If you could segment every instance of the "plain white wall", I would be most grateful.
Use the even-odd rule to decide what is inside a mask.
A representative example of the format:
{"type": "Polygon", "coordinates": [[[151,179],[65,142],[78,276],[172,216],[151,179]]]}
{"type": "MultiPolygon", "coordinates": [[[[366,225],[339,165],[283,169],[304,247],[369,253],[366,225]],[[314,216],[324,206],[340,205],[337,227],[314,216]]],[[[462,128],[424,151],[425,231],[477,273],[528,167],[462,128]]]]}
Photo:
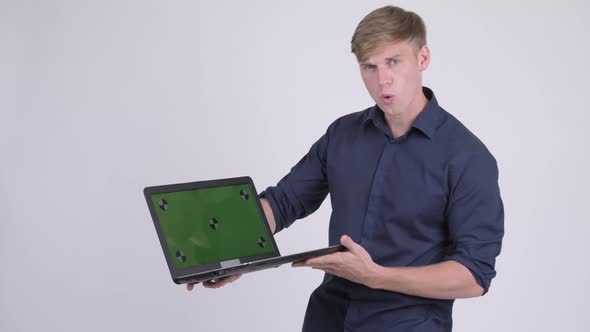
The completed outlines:
{"type": "MultiPolygon", "coordinates": [[[[283,267],[248,275],[220,290],[199,289],[191,293],[171,282],[142,193],[144,186],[251,174],[260,190],[277,182],[337,117],[373,105],[361,82],[349,42],[358,21],[369,12],[387,1],[17,1],[0,0],[0,263],[0,331],[103,331],[108,330],[299,331],[310,292],[321,282],[321,272],[283,267]]],[[[484,141],[499,161],[501,189],[506,209],[506,237],[490,293],[481,298],[456,301],[454,315],[455,331],[581,331],[587,327],[590,268],[587,246],[590,229],[587,216],[590,160],[587,151],[589,120],[585,90],[589,74],[588,3],[584,1],[455,1],[393,1],[420,14],[426,23],[433,62],[425,74],[425,84],[433,88],[441,104],[461,120],[484,141]]],[[[283,254],[325,246],[330,208],[328,200],[318,212],[276,236],[283,254]]]]}

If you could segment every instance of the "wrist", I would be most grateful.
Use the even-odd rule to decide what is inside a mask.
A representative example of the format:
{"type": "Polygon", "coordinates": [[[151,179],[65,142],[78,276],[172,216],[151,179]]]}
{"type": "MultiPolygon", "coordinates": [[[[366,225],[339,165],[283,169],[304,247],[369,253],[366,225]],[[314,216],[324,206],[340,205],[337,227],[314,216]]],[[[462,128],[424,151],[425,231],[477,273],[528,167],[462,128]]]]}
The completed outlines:
{"type": "Polygon", "coordinates": [[[374,266],[370,271],[367,278],[366,286],[373,289],[381,289],[382,287],[382,283],[383,277],[386,271],[386,268],[377,264],[374,264],[374,266]]]}

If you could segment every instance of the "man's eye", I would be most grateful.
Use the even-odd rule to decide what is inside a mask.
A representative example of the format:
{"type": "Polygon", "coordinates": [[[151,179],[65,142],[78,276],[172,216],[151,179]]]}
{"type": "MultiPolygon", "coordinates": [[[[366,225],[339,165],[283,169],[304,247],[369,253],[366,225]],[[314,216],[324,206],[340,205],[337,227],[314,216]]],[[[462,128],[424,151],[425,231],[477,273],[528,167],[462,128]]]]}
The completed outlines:
{"type": "Polygon", "coordinates": [[[364,65],[362,66],[363,70],[368,71],[374,71],[376,67],[377,66],[371,65],[364,65]]]}
{"type": "Polygon", "coordinates": [[[400,60],[398,59],[391,59],[390,63],[393,64],[399,64],[400,60]]]}

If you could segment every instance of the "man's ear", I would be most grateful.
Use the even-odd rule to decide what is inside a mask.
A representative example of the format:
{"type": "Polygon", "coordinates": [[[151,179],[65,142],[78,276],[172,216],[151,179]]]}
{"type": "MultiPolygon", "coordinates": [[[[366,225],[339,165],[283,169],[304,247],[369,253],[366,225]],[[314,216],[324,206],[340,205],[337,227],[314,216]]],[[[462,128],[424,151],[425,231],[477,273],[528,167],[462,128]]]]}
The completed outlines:
{"type": "Polygon", "coordinates": [[[418,52],[418,63],[421,71],[423,71],[427,69],[429,65],[430,61],[430,51],[427,45],[423,45],[418,52]]]}

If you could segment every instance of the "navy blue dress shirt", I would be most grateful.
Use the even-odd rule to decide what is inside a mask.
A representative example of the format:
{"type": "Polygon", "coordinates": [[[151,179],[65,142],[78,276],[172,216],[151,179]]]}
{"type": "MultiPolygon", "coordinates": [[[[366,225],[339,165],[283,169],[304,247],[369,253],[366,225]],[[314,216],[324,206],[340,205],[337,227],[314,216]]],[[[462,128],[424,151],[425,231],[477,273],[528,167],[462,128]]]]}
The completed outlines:
{"type": "MultiPolygon", "coordinates": [[[[439,106],[431,89],[422,88],[429,101],[406,134],[398,138],[393,137],[378,106],[344,116],[332,123],[324,134],[278,184],[261,193],[271,205],[279,231],[315,211],[330,192],[332,211],[329,228],[329,245],[338,244],[341,236],[346,234],[365,248],[377,264],[388,267],[403,266],[422,266],[449,260],[457,261],[469,269],[486,293],[495,274],[495,259],[500,253],[503,234],[503,207],[498,185],[497,162],[482,142],[454,117],[439,106]]],[[[373,289],[326,273],[323,282],[311,295],[303,327],[305,331],[451,331],[453,300],[440,300],[417,297],[390,291],[373,289]]]]}

